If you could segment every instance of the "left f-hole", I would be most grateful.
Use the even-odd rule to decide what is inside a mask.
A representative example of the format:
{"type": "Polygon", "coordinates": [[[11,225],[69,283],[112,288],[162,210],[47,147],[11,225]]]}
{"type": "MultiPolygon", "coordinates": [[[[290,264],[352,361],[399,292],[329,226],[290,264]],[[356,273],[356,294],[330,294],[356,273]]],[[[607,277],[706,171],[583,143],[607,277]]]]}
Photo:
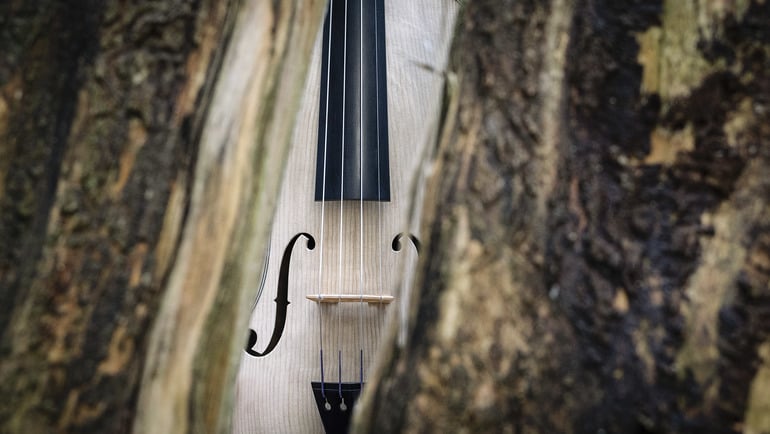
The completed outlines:
{"type": "Polygon", "coordinates": [[[288,297],[289,274],[291,266],[291,256],[295,245],[300,238],[307,238],[307,250],[313,250],[316,244],[315,240],[310,234],[302,232],[294,236],[290,241],[284,251],[281,262],[277,290],[277,294],[275,299],[276,307],[275,321],[270,341],[264,351],[260,352],[254,349],[258,339],[256,331],[249,328],[249,336],[247,345],[245,351],[250,355],[256,357],[262,357],[272,352],[278,344],[281,338],[285,327],[289,302],[288,297]]]}

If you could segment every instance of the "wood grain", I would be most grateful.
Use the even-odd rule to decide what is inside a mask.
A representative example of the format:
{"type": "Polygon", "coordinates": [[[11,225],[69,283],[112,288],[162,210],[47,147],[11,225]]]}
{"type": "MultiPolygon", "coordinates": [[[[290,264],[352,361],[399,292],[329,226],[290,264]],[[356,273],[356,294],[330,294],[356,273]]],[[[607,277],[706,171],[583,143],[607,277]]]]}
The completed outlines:
{"type": "Polygon", "coordinates": [[[280,345],[263,359],[244,355],[237,381],[234,432],[308,433],[323,432],[309,383],[320,380],[320,338],[324,342],[325,381],[339,381],[337,353],[341,350],[342,382],[359,381],[359,351],[363,348],[366,370],[375,357],[385,322],[393,318],[398,306],[404,263],[416,261],[416,251],[411,247],[395,252],[391,250],[391,241],[397,234],[407,230],[413,194],[423,156],[435,137],[449,41],[452,35],[456,5],[452,2],[437,0],[422,2],[386,1],[386,33],[392,202],[314,202],[313,195],[321,54],[319,33],[314,51],[302,106],[273,223],[264,289],[254,309],[251,326],[258,334],[257,351],[264,348],[273,329],[278,266],[289,239],[301,231],[312,234],[318,244],[310,251],[302,241],[298,243],[292,258],[287,323],[280,345]],[[397,302],[389,306],[364,303],[319,304],[305,299],[308,294],[359,294],[359,290],[370,295],[393,295],[397,302]]]}

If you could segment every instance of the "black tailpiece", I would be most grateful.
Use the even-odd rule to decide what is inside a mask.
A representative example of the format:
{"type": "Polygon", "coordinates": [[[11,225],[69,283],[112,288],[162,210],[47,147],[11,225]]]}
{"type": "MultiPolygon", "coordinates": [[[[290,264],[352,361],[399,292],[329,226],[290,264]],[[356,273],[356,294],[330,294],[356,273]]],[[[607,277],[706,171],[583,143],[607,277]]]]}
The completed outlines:
{"type": "Polygon", "coordinates": [[[346,434],[349,428],[353,407],[361,392],[362,384],[357,382],[355,383],[349,383],[311,382],[314,396],[326,434],[346,434]]]}

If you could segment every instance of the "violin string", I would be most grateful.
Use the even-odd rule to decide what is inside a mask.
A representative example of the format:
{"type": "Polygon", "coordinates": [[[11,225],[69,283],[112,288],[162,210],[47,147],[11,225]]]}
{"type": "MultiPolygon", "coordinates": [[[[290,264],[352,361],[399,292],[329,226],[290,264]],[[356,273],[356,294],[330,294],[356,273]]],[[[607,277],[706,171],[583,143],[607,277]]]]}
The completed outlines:
{"type": "Polygon", "coordinates": [[[364,78],[363,51],[363,29],[364,25],[363,16],[363,0],[360,0],[359,9],[359,33],[360,35],[359,48],[359,145],[361,150],[359,153],[359,167],[360,171],[359,175],[360,185],[359,210],[359,231],[360,235],[359,250],[359,301],[358,312],[359,334],[359,350],[360,374],[359,378],[361,386],[363,386],[363,350],[364,344],[362,307],[363,309],[363,278],[364,259],[363,203],[363,161],[364,133],[363,115],[364,111],[363,102],[363,82],[364,78]]]}
{"type": "MultiPolygon", "coordinates": [[[[337,290],[342,293],[343,250],[344,226],[343,204],[344,202],[344,168],[345,146],[345,127],[346,101],[347,38],[348,22],[347,16],[348,12],[348,0],[345,0],[344,36],[343,65],[342,125],[341,132],[342,141],[341,146],[341,169],[339,220],[339,247],[338,270],[338,286],[337,290]]],[[[338,334],[337,338],[338,344],[338,371],[339,395],[342,399],[342,323],[341,316],[342,306],[337,306],[338,334]]]]}
{"type": "Polygon", "coordinates": [[[326,402],[324,382],[323,351],[323,326],[322,328],[323,307],[321,302],[322,298],[324,246],[325,214],[325,203],[326,181],[328,132],[329,104],[330,98],[329,91],[332,42],[334,0],[331,0],[329,8],[329,26],[327,40],[327,49],[326,94],[324,132],[323,167],[321,201],[321,219],[319,254],[318,289],[319,351],[320,358],[321,390],[322,396],[326,402]]]}
{"type": "MultiPolygon", "coordinates": [[[[382,239],[382,205],[381,182],[380,147],[380,103],[379,98],[380,94],[379,71],[379,42],[378,35],[379,35],[377,11],[377,1],[375,0],[375,17],[374,21],[375,49],[375,98],[377,110],[376,113],[376,134],[377,156],[377,182],[378,196],[377,209],[378,245],[384,245],[385,240],[382,239]]],[[[378,285],[377,292],[381,302],[378,306],[382,309],[382,292],[383,288],[382,273],[382,265],[383,261],[381,249],[377,249],[378,253],[378,285]]],[[[381,327],[377,327],[377,336],[375,336],[376,342],[379,342],[381,327]]]]}

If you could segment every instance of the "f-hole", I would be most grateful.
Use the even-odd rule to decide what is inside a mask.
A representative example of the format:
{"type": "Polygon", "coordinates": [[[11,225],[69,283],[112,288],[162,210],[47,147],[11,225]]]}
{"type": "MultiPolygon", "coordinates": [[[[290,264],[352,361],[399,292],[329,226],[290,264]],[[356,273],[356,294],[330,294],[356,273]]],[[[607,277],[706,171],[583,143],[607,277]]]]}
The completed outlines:
{"type": "Polygon", "coordinates": [[[414,234],[399,233],[393,238],[391,245],[393,251],[400,252],[402,248],[401,240],[404,236],[408,236],[415,248],[419,255],[421,248],[421,244],[418,238],[414,234]]]}
{"type": "Polygon", "coordinates": [[[245,351],[250,355],[256,357],[262,357],[273,351],[278,344],[281,338],[285,327],[287,315],[287,308],[290,303],[288,299],[289,274],[290,270],[292,252],[297,241],[302,237],[307,238],[307,250],[314,250],[316,242],[310,234],[302,232],[296,235],[289,242],[283,254],[281,262],[277,290],[277,294],[275,299],[276,307],[275,322],[271,338],[269,343],[264,351],[260,352],[254,349],[258,339],[257,333],[253,329],[249,329],[249,336],[247,345],[245,351]]]}

